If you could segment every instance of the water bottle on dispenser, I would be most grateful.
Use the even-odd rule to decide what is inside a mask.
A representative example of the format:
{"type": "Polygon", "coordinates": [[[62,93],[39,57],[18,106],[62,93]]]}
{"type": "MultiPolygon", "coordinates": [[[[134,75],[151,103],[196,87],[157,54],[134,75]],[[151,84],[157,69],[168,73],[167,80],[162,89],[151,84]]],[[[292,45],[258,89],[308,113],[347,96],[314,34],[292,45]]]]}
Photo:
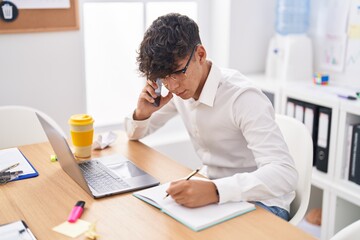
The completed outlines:
{"type": "Polygon", "coordinates": [[[275,23],[276,35],[271,40],[269,46],[266,67],[266,74],[268,78],[283,81],[298,81],[311,79],[313,68],[312,44],[310,39],[306,34],[309,27],[310,4],[310,0],[277,0],[276,9],[276,25],[275,23]]]}

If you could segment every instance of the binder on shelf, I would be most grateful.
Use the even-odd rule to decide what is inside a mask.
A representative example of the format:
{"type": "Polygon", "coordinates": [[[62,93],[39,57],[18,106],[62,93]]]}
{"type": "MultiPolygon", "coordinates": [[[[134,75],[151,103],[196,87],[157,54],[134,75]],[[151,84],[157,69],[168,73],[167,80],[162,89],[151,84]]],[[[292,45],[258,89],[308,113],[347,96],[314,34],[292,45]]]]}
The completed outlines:
{"type": "Polygon", "coordinates": [[[327,173],[328,167],[329,144],[330,140],[331,118],[331,109],[329,108],[323,107],[319,107],[318,134],[317,138],[316,153],[315,159],[316,163],[316,168],[320,171],[327,173]]]}
{"type": "Polygon", "coordinates": [[[292,117],[296,116],[295,115],[295,101],[293,99],[289,99],[287,100],[286,111],[286,115],[292,117]]]}
{"type": "MultiPolygon", "coordinates": [[[[310,135],[312,136],[313,144],[313,149],[314,149],[316,148],[318,131],[318,108],[316,105],[308,103],[304,103],[305,110],[304,111],[304,124],[309,131],[310,135]]],[[[317,165],[316,164],[316,151],[314,150],[313,153],[313,166],[317,165]]]]}
{"type": "Polygon", "coordinates": [[[304,124],[307,128],[308,129],[313,141],[313,166],[316,166],[316,150],[317,142],[318,130],[319,106],[310,103],[297,100],[296,99],[288,98],[287,101],[287,110],[286,108],[287,115],[292,117],[304,123],[304,124]]]}
{"type": "Polygon", "coordinates": [[[360,124],[356,124],[358,125],[354,125],[353,130],[352,138],[351,151],[350,163],[349,176],[349,181],[356,182],[354,183],[360,184],[360,136],[360,124]]]}
{"type": "Polygon", "coordinates": [[[295,119],[296,119],[303,123],[304,121],[304,103],[299,101],[298,100],[295,104],[295,119]]]}
{"type": "Polygon", "coordinates": [[[351,160],[351,156],[352,138],[354,125],[351,125],[351,124],[347,126],[346,136],[344,148],[346,148],[345,153],[346,157],[345,158],[345,162],[343,165],[343,179],[348,180],[349,178],[350,164],[351,160]]]}
{"type": "Polygon", "coordinates": [[[286,115],[294,118],[300,121],[300,122],[304,122],[304,107],[305,103],[301,101],[290,98],[287,99],[286,111],[286,115]]]}

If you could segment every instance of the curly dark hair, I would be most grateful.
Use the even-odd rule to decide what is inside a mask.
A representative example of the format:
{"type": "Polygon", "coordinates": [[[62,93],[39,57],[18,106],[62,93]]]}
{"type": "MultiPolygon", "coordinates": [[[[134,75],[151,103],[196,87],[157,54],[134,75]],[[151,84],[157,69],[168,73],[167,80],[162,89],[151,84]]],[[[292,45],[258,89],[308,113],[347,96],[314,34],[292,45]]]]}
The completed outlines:
{"type": "Polygon", "coordinates": [[[192,50],[197,44],[201,44],[198,25],[193,20],[186,16],[175,13],[171,13],[160,17],[155,20],[145,33],[138,52],[137,61],[139,68],[140,74],[148,79],[153,80],[157,78],[162,78],[174,72],[179,67],[176,63],[189,55],[192,50]]]}

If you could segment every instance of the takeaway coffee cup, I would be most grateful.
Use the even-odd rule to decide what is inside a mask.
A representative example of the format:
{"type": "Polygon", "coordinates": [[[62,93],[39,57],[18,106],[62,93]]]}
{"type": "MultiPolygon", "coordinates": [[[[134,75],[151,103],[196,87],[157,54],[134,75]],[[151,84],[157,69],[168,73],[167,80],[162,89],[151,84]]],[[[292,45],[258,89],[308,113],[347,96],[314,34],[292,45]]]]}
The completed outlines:
{"type": "Polygon", "coordinates": [[[93,136],[94,132],[93,125],[94,120],[93,119],[90,115],[84,114],[77,114],[71,116],[68,122],[70,126],[70,130],[72,142],[74,147],[74,155],[79,158],[87,158],[91,156],[92,145],[93,141],[93,136]]]}

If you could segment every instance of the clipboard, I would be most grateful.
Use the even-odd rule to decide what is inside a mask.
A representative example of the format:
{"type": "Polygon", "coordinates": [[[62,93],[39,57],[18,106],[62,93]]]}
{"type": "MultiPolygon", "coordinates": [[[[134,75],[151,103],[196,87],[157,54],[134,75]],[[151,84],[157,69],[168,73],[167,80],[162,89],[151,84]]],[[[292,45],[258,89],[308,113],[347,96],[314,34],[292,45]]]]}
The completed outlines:
{"type": "Polygon", "coordinates": [[[8,240],[18,240],[16,239],[22,240],[26,239],[27,240],[36,240],[36,238],[31,231],[26,223],[22,220],[17,221],[1,225],[0,226],[0,233],[1,239],[8,240]]]}
{"type": "Polygon", "coordinates": [[[6,149],[0,150],[0,169],[3,169],[7,167],[16,163],[19,163],[19,165],[11,170],[12,171],[23,171],[22,175],[21,173],[17,178],[10,180],[13,181],[21,180],[29,178],[36,177],[39,175],[39,174],[32,164],[29,161],[18,148],[8,148],[10,149],[6,149]]]}

